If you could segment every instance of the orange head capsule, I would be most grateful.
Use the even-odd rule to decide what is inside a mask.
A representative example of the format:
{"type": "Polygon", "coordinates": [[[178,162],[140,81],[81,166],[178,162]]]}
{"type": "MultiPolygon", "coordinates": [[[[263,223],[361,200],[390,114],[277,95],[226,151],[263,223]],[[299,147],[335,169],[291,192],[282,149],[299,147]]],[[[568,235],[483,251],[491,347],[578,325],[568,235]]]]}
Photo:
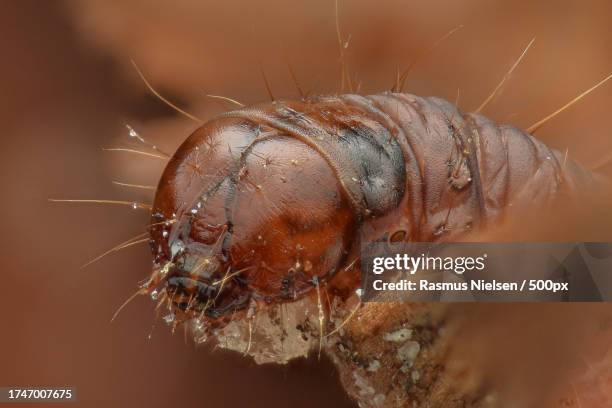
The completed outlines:
{"type": "Polygon", "coordinates": [[[351,248],[357,220],[330,164],[312,147],[258,120],[222,117],[211,121],[194,132],[175,153],[164,172],[158,187],[152,213],[152,248],[155,258],[155,271],[149,285],[151,289],[163,284],[174,305],[189,316],[204,316],[217,321],[248,306],[251,301],[280,302],[295,299],[331,277],[344,265],[351,248]]]}

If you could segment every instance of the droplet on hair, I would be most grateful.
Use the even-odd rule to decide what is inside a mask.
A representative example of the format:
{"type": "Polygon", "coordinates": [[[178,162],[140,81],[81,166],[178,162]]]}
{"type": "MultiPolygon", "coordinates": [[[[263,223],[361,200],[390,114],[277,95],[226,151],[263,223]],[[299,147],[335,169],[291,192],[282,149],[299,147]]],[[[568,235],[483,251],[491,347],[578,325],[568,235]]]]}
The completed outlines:
{"type": "Polygon", "coordinates": [[[129,132],[129,137],[136,138],[138,138],[139,135],[138,134],[134,129],[128,126],[129,132]]]}
{"type": "Polygon", "coordinates": [[[173,323],[175,320],[175,314],[173,313],[171,313],[163,317],[164,322],[169,325],[173,323]]]}

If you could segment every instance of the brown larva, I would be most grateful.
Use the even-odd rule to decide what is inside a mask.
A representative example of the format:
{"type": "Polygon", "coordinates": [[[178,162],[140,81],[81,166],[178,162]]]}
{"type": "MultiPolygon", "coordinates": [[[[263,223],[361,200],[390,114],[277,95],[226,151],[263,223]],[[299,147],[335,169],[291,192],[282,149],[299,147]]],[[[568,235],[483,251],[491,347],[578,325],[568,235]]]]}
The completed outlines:
{"type": "MultiPolygon", "coordinates": [[[[183,328],[198,344],[212,338],[213,343],[249,354],[259,362],[284,362],[318,347],[334,360],[347,392],[365,406],[376,406],[391,384],[404,392],[403,401],[430,403],[431,389],[406,389],[407,381],[432,384],[444,366],[436,359],[445,353],[435,304],[421,310],[411,304],[381,311],[376,304],[361,305],[355,291],[360,285],[359,249],[362,242],[378,240],[399,241],[453,241],[495,225],[528,205],[545,206],[552,201],[570,199],[598,181],[565,155],[553,150],[531,136],[530,132],[495,123],[477,113],[496,95],[497,88],[474,113],[463,113],[454,104],[439,98],[424,98],[400,92],[405,75],[399,75],[393,91],[372,95],[347,94],[304,96],[298,100],[279,100],[229,111],[203,124],[170,156],[149,144],[150,151],[129,151],[169,160],[157,188],[153,205],[112,201],[151,211],[148,233],[115,247],[113,251],[146,242],[150,243],[154,258],[153,272],[132,297],[146,294],[157,302],[156,310],[173,329],[183,328]],[[408,346],[415,370],[397,375],[396,354],[408,346]],[[404,344],[387,344],[391,334],[414,329],[414,336],[404,344]],[[362,396],[362,387],[373,386],[379,394],[362,396]],[[378,380],[393,373],[388,383],[378,380]],[[277,326],[271,332],[269,322],[277,326]]],[[[146,143],[135,130],[129,128],[130,136],[146,143]]],[[[440,376],[440,383],[448,383],[447,377],[440,376]]],[[[129,187],[152,188],[138,184],[129,187]]]]}
{"type": "MultiPolygon", "coordinates": [[[[242,106],[204,123],[173,153],[159,182],[151,209],[150,242],[154,258],[153,274],[136,294],[148,294],[170,306],[169,320],[176,324],[191,319],[208,330],[223,327],[232,317],[246,315],[257,306],[288,303],[316,293],[319,304],[321,287],[332,298],[347,299],[359,285],[359,248],[362,241],[450,241],[505,217],[511,209],[533,204],[544,205],[560,197],[571,197],[577,190],[595,183],[594,177],[564,155],[547,147],[529,134],[549,118],[525,131],[497,124],[478,114],[494,97],[533,44],[532,40],[495,90],[473,113],[462,113],[454,104],[439,98],[423,98],[402,92],[410,66],[399,74],[391,91],[365,97],[356,93],[325,96],[306,96],[298,85],[302,99],[275,101],[246,107],[242,106]]],[[[341,31],[335,2],[336,37],[341,65],[341,88],[354,88],[346,63],[347,41],[341,31]]],[[[197,117],[176,107],[157,92],[133,64],[146,85],[159,98],[190,119],[201,122],[197,117]]],[[[442,36],[428,51],[460,29],[461,25],[442,36]]],[[[114,249],[146,241],[143,235],[114,249]]],[[[150,144],[153,157],[169,157],[150,144]]],[[[114,202],[149,210],[144,203],[114,202]]],[[[136,131],[130,128],[130,135],[147,144],[136,131]]],[[[274,98],[264,74],[269,96],[274,98]]]]}
{"type": "MultiPolygon", "coordinates": [[[[196,341],[244,352],[259,362],[283,362],[319,347],[334,362],[346,391],[363,406],[381,406],[381,399],[391,406],[443,406],[451,400],[458,406],[477,406],[497,384],[490,376],[476,384],[472,372],[456,368],[464,337],[447,334],[458,321],[438,312],[444,305],[359,303],[359,246],[362,241],[384,239],[391,242],[460,240],[476,231],[491,231],[526,204],[544,208],[549,202],[580,197],[579,190],[597,182],[593,175],[577,166],[564,152],[553,152],[526,132],[495,123],[478,114],[497,93],[497,88],[473,113],[461,112],[455,104],[436,98],[422,98],[401,92],[406,74],[386,75],[382,86],[395,82],[392,92],[360,96],[358,81],[342,66],[344,91],[354,86],[355,92],[313,97],[298,86],[300,100],[284,100],[236,109],[204,123],[176,152],[167,155],[156,148],[126,151],[169,161],[151,206],[130,201],[112,202],[152,211],[146,234],[120,244],[111,251],[150,242],[154,257],[153,276],[147,270],[136,294],[154,298],[157,314],[174,329],[182,329],[196,341]],[[462,377],[480,388],[472,394],[462,387],[462,377]],[[405,361],[397,361],[397,353],[409,356],[411,370],[404,373],[405,361]]],[[[474,351],[463,353],[469,362],[490,356],[482,345],[511,354],[484,334],[495,330],[522,331],[522,324],[507,324],[507,309],[490,319],[478,321],[479,332],[469,339],[474,351]]],[[[152,61],[130,44],[130,57],[138,58],[157,84],[164,83],[155,64],[165,53],[156,48],[152,61]]],[[[205,82],[190,78],[193,93],[227,88],[200,63],[205,82]]],[[[199,382],[199,374],[225,377],[217,364],[190,363],[199,382]]],[[[249,101],[250,79],[239,78],[241,90],[227,91],[249,101]]],[[[434,70],[445,64],[462,73],[461,60],[451,53],[434,70]]],[[[481,66],[491,66],[496,57],[479,48],[481,66]]],[[[152,189],[144,178],[121,179],[135,182],[127,187],[152,189]]],[[[306,76],[317,69],[296,64],[306,84],[314,83],[306,76]]],[[[161,358],[176,361],[176,349],[163,347],[161,358]]],[[[408,54],[389,38],[378,38],[380,44],[408,54]]],[[[463,318],[472,314],[453,304],[448,310],[463,318]]],[[[131,289],[130,278],[115,289],[122,293],[131,289]]],[[[185,138],[189,132],[165,132],[167,137],[185,138]]],[[[178,63],[172,69],[181,79],[187,74],[178,63]]],[[[132,22],[130,32],[141,31],[144,13],[137,25],[132,22]]],[[[248,56],[236,49],[242,59],[233,65],[248,64],[248,56]]],[[[474,92],[474,76],[462,83],[474,92]]],[[[532,106],[527,103],[512,106],[524,112],[532,106]]],[[[159,89],[180,90],[174,82],[159,89]]],[[[145,141],[132,128],[132,140],[145,141]]],[[[512,364],[499,365],[503,370],[514,372],[512,364]]],[[[214,63],[223,68],[231,65],[222,59],[214,63]]],[[[530,309],[522,316],[537,321],[530,309]]],[[[136,320],[124,317],[123,324],[134,325],[136,320]]],[[[347,42],[338,31],[340,49],[347,42]]],[[[284,38],[283,30],[275,26],[275,34],[284,38]]],[[[555,139],[556,146],[564,146],[564,139],[555,139]]],[[[551,326],[542,319],[544,333],[551,326]]],[[[367,78],[365,85],[379,91],[367,78]]],[[[436,86],[443,88],[449,84],[441,80],[436,86]]],[[[483,304],[477,310],[497,307],[483,304]]],[[[543,360],[533,358],[533,368],[543,360]]],[[[281,382],[269,392],[285,387],[281,382]]],[[[273,73],[271,84],[280,82],[273,73]]],[[[378,64],[382,59],[366,56],[378,64]]],[[[195,53],[185,53],[197,62],[195,53]]],[[[269,65],[269,55],[260,58],[269,65]]]]}
{"type": "MultiPolygon", "coordinates": [[[[158,184],[153,205],[115,201],[111,202],[151,210],[150,237],[141,236],[115,247],[110,252],[148,240],[154,257],[153,274],[134,295],[148,294],[169,310],[165,320],[175,326],[191,319],[198,340],[226,326],[231,319],[252,318],[258,306],[288,304],[309,296],[317,301],[322,339],[322,290],[329,305],[336,299],[346,301],[360,285],[359,244],[382,239],[392,241],[452,241],[506,217],[513,209],[535,204],[544,206],[560,198],[570,198],[579,190],[595,184],[595,177],[563,154],[552,150],[529,133],[606,81],[610,76],[526,131],[493,122],[479,114],[501,88],[535,41],[531,41],[495,90],[474,113],[464,113],[447,100],[433,97],[424,98],[402,92],[409,68],[399,76],[390,92],[366,96],[353,93],[334,95],[305,96],[298,85],[302,99],[275,101],[265,75],[264,80],[272,102],[246,106],[228,98],[220,97],[241,106],[201,125],[171,157],[146,142],[132,127],[129,133],[153,151],[137,153],[170,159],[158,184]]],[[[337,34],[342,66],[342,86],[354,87],[345,65],[344,44],[338,25],[337,34]]],[[[154,90],[134,64],[145,84],[159,98],[190,119],[203,123],[196,117],[175,106],[154,90]]],[[[433,45],[455,33],[461,26],[450,31],[433,45]]]]}
{"type": "Polygon", "coordinates": [[[274,305],[294,301],[317,291],[323,284],[328,295],[346,300],[359,285],[359,243],[377,240],[450,241],[505,216],[511,206],[545,205],[561,197],[567,197],[596,182],[593,176],[562,154],[551,149],[524,131],[505,125],[499,125],[478,114],[463,114],[452,104],[440,98],[423,98],[408,94],[389,92],[366,96],[354,94],[309,97],[298,101],[275,101],[228,112],[204,124],[181,145],[168,164],[160,180],[152,210],[151,247],[155,258],[153,274],[140,293],[163,292],[172,306],[172,318],[180,322],[192,318],[207,330],[223,327],[236,312],[249,316],[249,310],[259,305],[274,305]]]}

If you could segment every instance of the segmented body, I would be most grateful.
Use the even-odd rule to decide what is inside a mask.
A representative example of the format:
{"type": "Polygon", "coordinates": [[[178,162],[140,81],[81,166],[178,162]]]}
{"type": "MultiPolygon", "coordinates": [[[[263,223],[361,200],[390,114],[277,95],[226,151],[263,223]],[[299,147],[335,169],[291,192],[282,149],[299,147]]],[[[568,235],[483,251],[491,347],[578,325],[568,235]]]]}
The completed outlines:
{"type": "Polygon", "coordinates": [[[461,114],[454,105],[440,98],[424,98],[407,94],[387,93],[368,96],[355,95],[319,96],[297,101],[277,101],[229,112],[209,122],[190,136],[173,157],[160,181],[153,211],[153,223],[173,222],[152,229],[152,244],[158,267],[149,286],[168,281],[178,298],[177,305],[217,319],[258,300],[270,303],[291,301],[312,290],[322,282],[337,283],[338,294],[358,281],[359,272],[346,271],[359,249],[360,241],[385,238],[419,241],[452,240],[469,230],[480,228],[504,215],[508,207],[547,202],[593,181],[591,175],[570,160],[519,129],[494,123],[481,115],[461,114]],[[335,277],[341,271],[355,278],[335,277]]]}

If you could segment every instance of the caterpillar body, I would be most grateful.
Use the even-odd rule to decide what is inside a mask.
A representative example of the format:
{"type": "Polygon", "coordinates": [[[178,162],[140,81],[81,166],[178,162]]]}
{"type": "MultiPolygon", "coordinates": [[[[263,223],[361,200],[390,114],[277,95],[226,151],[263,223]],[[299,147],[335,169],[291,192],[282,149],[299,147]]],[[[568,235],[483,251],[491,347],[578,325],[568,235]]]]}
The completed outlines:
{"type": "Polygon", "coordinates": [[[525,132],[511,126],[497,124],[478,114],[462,114],[453,104],[439,98],[389,92],[370,96],[353,95],[316,96],[294,101],[274,101],[226,113],[202,125],[177,149],[159,181],[152,212],[151,245],[154,256],[154,273],[142,289],[149,292],[165,290],[172,308],[185,319],[197,317],[213,327],[224,326],[234,313],[245,312],[253,302],[275,304],[295,301],[323,284],[334,296],[347,297],[359,284],[359,248],[361,240],[451,241],[470,231],[482,229],[518,206],[545,204],[593,182],[593,176],[559,152],[552,149],[525,132]]]}

